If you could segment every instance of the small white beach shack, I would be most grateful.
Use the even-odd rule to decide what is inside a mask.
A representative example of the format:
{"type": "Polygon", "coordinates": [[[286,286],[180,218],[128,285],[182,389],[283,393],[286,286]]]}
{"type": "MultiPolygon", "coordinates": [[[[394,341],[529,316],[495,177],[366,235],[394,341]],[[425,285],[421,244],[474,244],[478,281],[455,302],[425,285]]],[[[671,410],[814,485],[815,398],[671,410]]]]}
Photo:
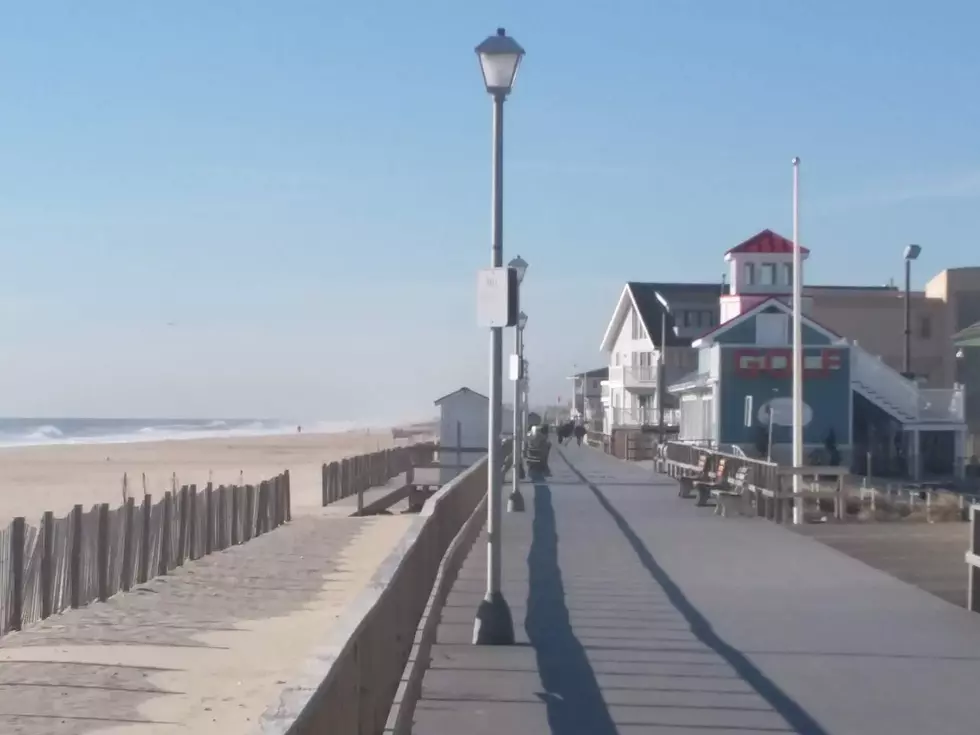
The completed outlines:
{"type": "MultiPolygon", "coordinates": [[[[439,459],[441,464],[450,465],[440,469],[440,484],[445,484],[457,476],[462,470],[457,465],[470,466],[487,453],[489,414],[489,398],[465,386],[438,399],[434,403],[440,410],[440,426],[439,441],[441,449],[439,459]]],[[[502,413],[502,435],[512,435],[513,410],[505,406],[502,413]]]]}

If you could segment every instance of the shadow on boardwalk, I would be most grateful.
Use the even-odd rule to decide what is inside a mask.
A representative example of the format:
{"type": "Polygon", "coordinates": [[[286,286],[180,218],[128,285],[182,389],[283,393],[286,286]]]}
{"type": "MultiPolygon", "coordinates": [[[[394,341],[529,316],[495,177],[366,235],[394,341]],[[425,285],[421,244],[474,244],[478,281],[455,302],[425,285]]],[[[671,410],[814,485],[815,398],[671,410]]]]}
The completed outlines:
{"type": "MultiPolygon", "coordinates": [[[[714,630],[707,620],[687,598],[679,587],[659,564],[627,521],[597,486],[586,478],[560,451],[559,455],[566,462],[571,470],[592,493],[606,512],[610,515],[644,567],[677,611],[684,617],[695,637],[729,664],[739,676],[781,716],[798,735],[830,735],[799,704],[785,693],[739,651],[724,641],[714,630]]],[[[539,487],[545,496],[550,508],[550,490],[545,486],[536,486],[535,504],[537,508],[539,487]]],[[[535,518],[535,543],[537,543],[537,518],[535,518]]],[[[614,727],[610,730],[597,730],[597,732],[616,732],[614,727]]],[[[556,733],[563,730],[553,729],[556,733]]]]}
{"type": "Polygon", "coordinates": [[[536,655],[538,667],[545,692],[541,696],[547,707],[548,722],[553,733],[589,733],[593,735],[615,735],[617,731],[584,648],[574,634],[567,605],[558,554],[558,536],[550,489],[542,476],[531,474],[534,485],[534,513],[532,542],[527,560],[529,575],[529,590],[525,628],[536,655]]]}

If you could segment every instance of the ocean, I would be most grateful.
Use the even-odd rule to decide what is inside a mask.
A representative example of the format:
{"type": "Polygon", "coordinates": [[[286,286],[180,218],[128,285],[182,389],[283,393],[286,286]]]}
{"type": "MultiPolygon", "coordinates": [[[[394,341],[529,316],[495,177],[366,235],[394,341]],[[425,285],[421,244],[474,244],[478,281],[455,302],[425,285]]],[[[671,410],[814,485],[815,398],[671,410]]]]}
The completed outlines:
{"type": "MultiPolygon", "coordinates": [[[[261,436],[296,433],[297,423],[264,419],[110,419],[88,418],[0,418],[0,447],[74,444],[120,443],[211,438],[261,436]]],[[[303,426],[303,433],[331,433],[363,428],[352,422],[317,422],[303,426]]]]}

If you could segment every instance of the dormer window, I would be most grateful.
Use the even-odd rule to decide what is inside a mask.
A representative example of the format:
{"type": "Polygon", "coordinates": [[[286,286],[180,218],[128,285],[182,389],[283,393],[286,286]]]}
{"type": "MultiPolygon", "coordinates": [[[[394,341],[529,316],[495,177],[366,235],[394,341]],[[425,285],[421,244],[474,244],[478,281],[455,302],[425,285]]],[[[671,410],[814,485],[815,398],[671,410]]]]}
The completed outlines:
{"type": "Polygon", "coordinates": [[[752,263],[745,263],[744,270],[745,283],[750,286],[755,284],[755,265],[752,263]]]}
{"type": "Polygon", "coordinates": [[[762,263],[760,270],[760,279],[759,281],[760,285],[769,286],[775,285],[776,281],[776,265],[773,263],[762,263]]]}
{"type": "Polygon", "coordinates": [[[782,268],[783,274],[783,281],[784,285],[789,286],[793,286],[793,268],[792,263],[785,263],[782,268]]]}

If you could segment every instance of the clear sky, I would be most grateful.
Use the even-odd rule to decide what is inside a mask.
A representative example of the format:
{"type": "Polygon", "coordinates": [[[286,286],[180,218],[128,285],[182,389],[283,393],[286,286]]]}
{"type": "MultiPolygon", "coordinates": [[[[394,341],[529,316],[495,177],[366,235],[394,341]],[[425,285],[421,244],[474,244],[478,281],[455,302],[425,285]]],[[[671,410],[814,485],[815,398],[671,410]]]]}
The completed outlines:
{"type": "Polygon", "coordinates": [[[899,276],[904,243],[924,245],[914,276],[919,285],[944,266],[976,265],[980,191],[979,3],[888,0],[611,0],[602,4],[520,0],[483,3],[442,0],[336,2],[291,0],[50,1],[2,2],[0,53],[0,415],[261,416],[327,420],[390,419],[429,414],[432,399],[463,384],[486,391],[487,334],[475,326],[474,271],[489,264],[490,106],[472,47],[502,24],[528,51],[507,111],[505,259],[519,252],[531,265],[524,285],[535,399],[567,398],[570,367],[598,367],[601,334],[625,280],[712,280],[721,277],[723,251],[765,227],[791,235],[791,156],[803,157],[802,241],[812,249],[807,279],[819,283],[880,284],[899,276]]]}

